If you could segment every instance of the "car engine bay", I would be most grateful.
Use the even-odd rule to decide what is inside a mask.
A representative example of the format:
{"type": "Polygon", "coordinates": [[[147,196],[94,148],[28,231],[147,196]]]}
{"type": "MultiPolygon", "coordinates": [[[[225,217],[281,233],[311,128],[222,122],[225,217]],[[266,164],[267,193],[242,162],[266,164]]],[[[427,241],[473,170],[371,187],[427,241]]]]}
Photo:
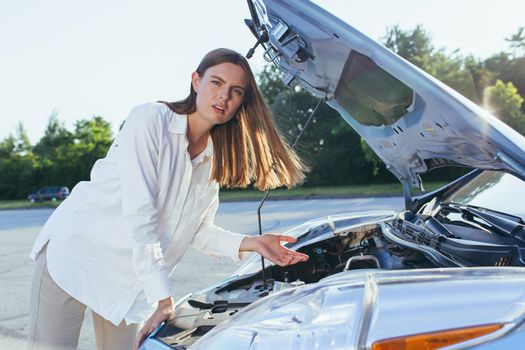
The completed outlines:
{"type": "Polygon", "coordinates": [[[244,307],[268,295],[285,289],[318,282],[322,279],[344,271],[363,269],[381,269],[392,270],[463,266],[495,266],[524,265],[521,255],[525,245],[523,241],[505,234],[481,222],[462,217],[465,213],[447,207],[435,216],[427,215],[424,208],[417,213],[405,211],[389,217],[372,216],[364,219],[348,218],[330,218],[309,226],[297,235],[297,242],[286,246],[309,256],[309,260],[289,266],[266,265],[264,277],[256,256],[252,262],[253,267],[210,288],[193,294],[179,302],[175,311],[176,317],[165,324],[154,337],[176,349],[185,349],[217,325],[229,319],[244,307]]]}
{"type": "Polygon", "coordinates": [[[233,277],[209,289],[193,294],[178,304],[175,311],[176,317],[165,324],[154,337],[176,349],[184,349],[192,344],[214,327],[230,318],[244,307],[268,295],[284,289],[317,282],[324,278],[346,270],[367,269],[407,269],[437,267],[420,252],[391,243],[382,234],[381,226],[377,224],[368,224],[334,234],[328,222],[312,227],[298,238],[291,248],[309,255],[309,261],[285,267],[274,265],[267,266],[264,279],[261,271],[251,274],[233,277]]]}

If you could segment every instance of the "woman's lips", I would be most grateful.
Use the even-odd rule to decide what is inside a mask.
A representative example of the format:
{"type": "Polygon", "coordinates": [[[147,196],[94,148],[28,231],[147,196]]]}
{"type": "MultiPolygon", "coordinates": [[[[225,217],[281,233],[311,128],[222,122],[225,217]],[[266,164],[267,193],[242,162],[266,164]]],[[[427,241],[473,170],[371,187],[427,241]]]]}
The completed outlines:
{"type": "Polygon", "coordinates": [[[220,106],[214,105],[212,106],[214,110],[215,111],[220,114],[224,114],[225,113],[225,109],[220,106]]]}

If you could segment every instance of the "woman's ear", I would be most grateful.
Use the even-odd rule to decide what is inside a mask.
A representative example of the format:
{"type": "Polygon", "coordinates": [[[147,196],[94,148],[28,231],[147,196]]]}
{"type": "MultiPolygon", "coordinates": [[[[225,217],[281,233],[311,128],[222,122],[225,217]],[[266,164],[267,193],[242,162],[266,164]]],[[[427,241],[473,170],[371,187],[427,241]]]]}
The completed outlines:
{"type": "Polygon", "coordinates": [[[197,72],[193,72],[191,76],[192,85],[193,89],[195,92],[196,93],[198,92],[198,88],[200,81],[200,77],[198,73],[197,72]]]}

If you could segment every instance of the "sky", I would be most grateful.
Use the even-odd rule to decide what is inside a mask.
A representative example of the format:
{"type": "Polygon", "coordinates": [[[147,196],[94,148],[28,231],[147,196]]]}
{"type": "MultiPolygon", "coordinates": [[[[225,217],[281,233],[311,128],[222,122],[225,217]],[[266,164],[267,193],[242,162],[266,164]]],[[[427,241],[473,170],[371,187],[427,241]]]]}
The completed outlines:
{"type": "MultiPolygon", "coordinates": [[[[245,0],[198,0],[186,1],[164,0],[93,0],[89,1],[67,0],[0,0],[0,141],[15,131],[18,123],[22,122],[33,145],[42,137],[50,115],[56,109],[59,117],[71,131],[76,120],[99,115],[110,121],[115,131],[133,106],[149,101],[182,99],[188,94],[190,75],[206,52],[216,47],[228,47],[245,54],[256,41],[244,23],[244,19],[250,16],[245,0]]],[[[373,39],[379,40],[386,32],[387,27],[398,24],[404,29],[411,29],[420,24],[431,33],[435,47],[445,47],[448,53],[460,48],[459,53],[484,58],[509,48],[504,39],[516,32],[519,27],[524,25],[525,2],[521,0],[442,0],[438,1],[404,0],[391,1],[385,0],[315,0],[317,4],[328,10],[373,39]]],[[[249,62],[256,73],[265,65],[260,48],[249,62]]]]}

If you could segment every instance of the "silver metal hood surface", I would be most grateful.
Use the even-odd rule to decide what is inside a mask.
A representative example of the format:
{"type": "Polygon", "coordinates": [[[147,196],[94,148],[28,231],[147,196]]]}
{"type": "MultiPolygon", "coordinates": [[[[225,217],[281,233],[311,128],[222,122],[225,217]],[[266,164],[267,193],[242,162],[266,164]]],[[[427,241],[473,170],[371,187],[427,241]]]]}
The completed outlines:
{"type": "Polygon", "coordinates": [[[286,74],[284,82],[291,85],[296,83],[314,95],[324,99],[358,132],[385,163],[388,169],[402,182],[417,187],[422,187],[418,174],[443,165],[461,165],[475,168],[505,170],[523,179],[525,175],[525,138],[468,99],[310,1],[300,0],[250,0],[249,4],[253,20],[251,28],[256,36],[268,35],[269,40],[263,44],[265,51],[264,57],[269,61],[273,61],[286,74]]]}

